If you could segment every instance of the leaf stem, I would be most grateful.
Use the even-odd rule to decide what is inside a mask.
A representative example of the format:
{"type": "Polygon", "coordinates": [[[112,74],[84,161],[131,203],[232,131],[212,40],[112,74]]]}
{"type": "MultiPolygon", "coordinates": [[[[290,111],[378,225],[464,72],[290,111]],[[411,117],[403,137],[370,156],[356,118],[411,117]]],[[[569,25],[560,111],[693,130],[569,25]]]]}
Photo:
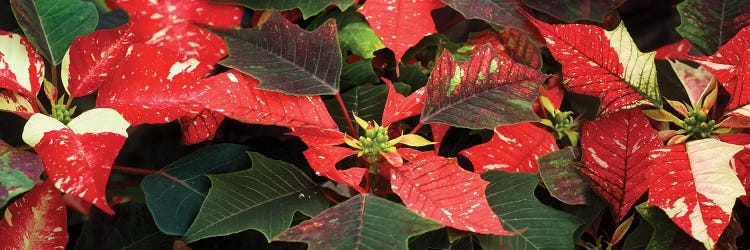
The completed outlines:
{"type": "Polygon", "coordinates": [[[138,175],[142,175],[157,174],[161,171],[158,170],[146,169],[129,167],[117,165],[112,166],[112,170],[115,170],[120,172],[138,175]]]}
{"type": "Polygon", "coordinates": [[[341,93],[336,93],[335,97],[341,109],[341,110],[345,117],[348,126],[350,130],[352,135],[354,138],[358,138],[358,132],[353,125],[352,121],[350,117],[344,102],[340,94],[341,93]]]}
{"type": "Polygon", "coordinates": [[[424,123],[420,121],[410,132],[409,134],[415,134],[423,127],[424,123]]]}
{"type": "Polygon", "coordinates": [[[39,99],[37,98],[39,97],[35,97],[34,99],[35,103],[39,109],[41,113],[46,115],[50,115],[50,114],[46,109],[39,99]]]}

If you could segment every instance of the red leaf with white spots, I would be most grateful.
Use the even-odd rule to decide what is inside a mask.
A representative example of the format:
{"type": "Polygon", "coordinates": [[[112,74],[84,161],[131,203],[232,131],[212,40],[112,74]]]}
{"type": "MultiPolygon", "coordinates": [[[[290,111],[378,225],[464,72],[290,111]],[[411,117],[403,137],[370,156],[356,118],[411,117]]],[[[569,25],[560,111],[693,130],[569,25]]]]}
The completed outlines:
{"type": "Polygon", "coordinates": [[[315,145],[324,145],[329,146],[343,144],[345,136],[353,140],[355,139],[337,130],[329,129],[324,129],[305,127],[296,127],[288,134],[299,137],[303,141],[308,144],[315,145]]]}
{"type": "Polygon", "coordinates": [[[76,38],[73,42],[68,52],[63,59],[61,66],[61,78],[63,85],[68,93],[73,97],[77,97],[87,95],[93,92],[103,83],[107,81],[111,78],[111,71],[118,66],[125,55],[127,48],[133,43],[134,35],[131,30],[132,24],[131,22],[116,29],[96,31],[87,35],[76,38]]]}
{"type": "Polygon", "coordinates": [[[567,89],[576,93],[597,96],[602,101],[598,111],[599,115],[603,115],[645,104],[661,105],[661,96],[657,85],[656,72],[654,61],[654,52],[642,53],[638,49],[622,23],[612,31],[607,31],[600,27],[592,25],[576,24],[559,24],[555,25],[547,24],[532,18],[532,22],[537,26],[543,35],[552,54],[562,65],[564,84],[567,89]]]}
{"type": "Polygon", "coordinates": [[[490,43],[497,51],[498,53],[508,55],[516,61],[535,69],[539,69],[542,63],[540,53],[541,44],[533,39],[535,38],[515,28],[505,28],[501,30],[487,30],[480,32],[471,34],[467,43],[474,46],[480,46],[486,43],[490,43]]]}
{"type": "Polygon", "coordinates": [[[242,7],[229,5],[213,4],[206,0],[120,0],[116,2],[130,15],[136,42],[141,42],[173,50],[191,58],[196,58],[208,64],[213,64],[227,55],[226,45],[221,37],[192,24],[197,23],[220,29],[233,28],[239,26],[243,12],[242,7]]]}
{"type": "Polygon", "coordinates": [[[663,46],[655,50],[656,56],[655,54],[655,59],[686,59],[690,50],[692,46],[687,40],[683,39],[682,40],[668,45],[663,46]]]}
{"type": "MultiPolygon", "coordinates": [[[[734,156],[730,162],[730,164],[735,171],[745,189],[746,193],[750,193],[750,134],[727,134],[718,136],[718,139],[724,142],[744,146],[744,148],[736,154],[734,156]]],[[[739,198],[746,206],[750,206],[750,197],[746,194],[739,198]]]]}
{"type": "Polygon", "coordinates": [[[734,154],[740,151],[743,147],[722,142],[715,139],[705,139],[653,150],[650,157],[653,161],[648,179],[649,185],[649,205],[661,207],[674,223],[698,241],[702,242],[707,249],[712,249],[729,222],[736,198],[745,194],[745,190],[734,172],[730,167],[729,163],[734,154]]]}
{"type": "Polygon", "coordinates": [[[8,90],[0,90],[0,111],[8,111],[27,119],[39,111],[32,97],[25,96],[8,90]]]}
{"type": "Polygon", "coordinates": [[[235,70],[231,70],[222,74],[202,80],[199,82],[214,91],[198,95],[196,99],[205,102],[205,107],[244,123],[284,126],[289,127],[309,127],[327,129],[337,129],[338,127],[319,96],[293,96],[278,92],[262,90],[255,87],[261,83],[257,79],[243,74],[235,70]]]}
{"type": "Polygon", "coordinates": [[[19,199],[10,205],[5,212],[5,216],[0,221],[0,235],[2,235],[2,240],[0,240],[0,249],[65,249],[67,243],[69,238],[67,230],[67,219],[66,208],[62,196],[53,185],[51,179],[38,185],[19,199]]]}
{"type": "Polygon", "coordinates": [[[510,125],[500,126],[495,129],[493,137],[487,142],[459,152],[469,159],[474,166],[474,172],[481,174],[490,170],[499,170],[509,172],[515,172],[538,173],[538,166],[537,159],[542,156],[550,152],[558,150],[554,137],[549,131],[529,122],[510,125]]]}
{"type": "Polygon", "coordinates": [[[579,170],[591,180],[592,188],[607,201],[618,221],[624,218],[630,209],[648,188],[647,172],[650,162],[648,157],[651,150],[658,148],[663,144],[658,138],[657,131],[650,126],[648,118],[638,109],[633,109],[618,112],[597,120],[584,123],[581,138],[582,161],[583,165],[579,170]]]}
{"type": "Polygon", "coordinates": [[[699,63],[714,74],[720,84],[730,94],[730,99],[725,110],[731,111],[745,105],[750,104],[750,84],[746,84],[750,79],[750,49],[750,27],[746,27],[720,48],[718,52],[711,56],[697,57],[691,57],[691,59],[699,63]]]}
{"type": "Polygon", "coordinates": [[[19,93],[29,97],[35,97],[41,87],[45,69],[43,58],[39,55],[34,47],[28,39],[20,35],[0,30],[0,88],[8,89],[19,93]]]}
{"type": "MultiPolygon", "coordinates": [[[[97,107],[103,107],[112,108],[118,111],[133,125],[144,123],[162,123],[169,122],[183,116],[195,115],[204,109],[199,103],[199,95],[209,90],[201,87],[197,80],[208,70],[208,66],[195,59],[183,57],[170,50],[139,44],[134,44],[128,48],[124,59],[119,64],[124,65],[113,71],[111,80],[106,84],[100,86],[97,98],[97,107]]],[[[213,89],[213,92],[223,91],[224,87],[213,89]]]]}
{"type": "Polygon", "coordinates": [[[53,118],[40,114],[33,115],[26,124],[22,136],[23,140],[32,147],[42,159],[47,173],[50,179],[60,191],[77,196],[88,202],[92,203],[109,214],[115,213],[108,205],[105,196],[105,189],[112,165],[127,137],[126,129],[130,126],[116,110],[100,108],[87,111],[70,121],[67,126],[53,118]]]}
{"type": "Polygon", "coordinates": [[[391,168],[391,189],[402,199],[404,204],[410,209],[425,217],[432,219],[444,225],[459,229],[483,234],[514,235],[515,233],[504,230],[499,219],[488,204],[485,194],[485,189],[488,184],[477,174],[462,169],[457,163],[456,158],[443,158],[431,152],[418,154],[418,158],[411,161],[398,168],[391,168]]]}
{"type": "Polygon", "coordinates": [[[437,32],[435,25],[430,12],[435,9],[445,6],[440,0],[368,0],[358,11],[363,14],[375,32],[381,39],[386,46],[394,52],[397,64],[401,63],[401,58],[408,49],[418,43],[423,37],[437,32]]]}
{"type": "Polygon", "coordinates": [[[183,132],[182,143],[188,145],[196,144],[204,141],[213,139],[221,123],[224,119],[223,115],[206,109],[194,116],[187,116],[179,118],[179,121],[183,132]]]}
{"type": "Polygon", "coordinates": [[[405,97],[396,91],[389,79],[382,78],[382,79],[389,89],[388,96],[386,101],[381,123],[383,126],[387,126],[395,122],[414,116],[421,114],[424,104],[425,92],[425,88],[423,87],[415,91],[407,97],[405,97]]]}

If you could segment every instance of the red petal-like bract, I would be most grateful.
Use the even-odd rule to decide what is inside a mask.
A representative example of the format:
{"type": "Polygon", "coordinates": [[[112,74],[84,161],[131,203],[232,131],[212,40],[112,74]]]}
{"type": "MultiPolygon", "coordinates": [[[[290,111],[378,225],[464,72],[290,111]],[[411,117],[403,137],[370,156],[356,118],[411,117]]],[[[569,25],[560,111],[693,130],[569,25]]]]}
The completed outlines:
{"type": "Polygon", "coordinates": [[[618,112],[597,120],[584,123],[581,138],[582,161],[583,165],[579,170],[591,180],[592,188],[609,203],[611,209],[618,221],[624,218],[630,209],[648,188],[647,175],[647,169],[651,163],[648,158],[650,151],[659,147],[663,144],[658,138],[657,131],[651,128],[647,117],[638,109],[632,109],[618,112]]]}
{"type": "Polygon", "coordinates": [[[337,170],[336,163],[351,155],[356,153],[353,149],[349,148],[333,146],[344,143],[345,134],[333,129],[297,128],[293,128],[294,131],[289,134],[299,137],[308,145],[308,149],[303,152],[303,153],[312,169],[315,170],[317,175],[324,176],[332,180],[350,187],[361,193],[365,193],[365,190],[359,186],[362,179],[367,172],[365,168],[354,167],[346,170],[337,170]]]}
{"type": "Polygon", "coordinates": [[[98,108],[86,111],[69,122],[67,127],[53,118],[40,114],[33,115],[25,125],[22,137],[27,144],[31,145],[42,159],[47,173],[51,180],[60,191],[77,196],[97,206],[105,212],[113,215],[114,211],[108,206],[105,194],[106,186],[112,165],[127,137],[126,129],[129,125],[118,112],[111,109],[98,108]]]}
{"type": "Polygon", "coordinates": [[[653,60],[655,52],[641,53],[638,49],[622,23],[614,31],[607,31],[600,27],[594,25],[574,24],[561,24],[555,25],[547,24],[537,20],[532,20],[546,39],[547,45],[553,55],[562,65],[563,74],[565,87],[572,92],[600,97],[601,102],[598,113],[603,115],[645,104],[661,104],[661,97],[657,86],[655,65],[653,60]]]}
{"type": "Polygon", "coordinates": [[[538,173],[538,166],[537,159],[546,154],[553,151],[558,150],[554,136],[547,130],[538,126],[534,123],[525,122],[517,124],[500,126],[495,129],[493,137],[487,142],[461,151],[461,154],[468,158],[473,164],[475,173],[480,174],[490,170],[499,170],[507,172],[515,172],[538,173]]]}
{"type": "Polygon", "coordinates": [[[0,240],[0,249],[65,249],[69,238],[67,230],[67,214],[65,205],[62,196],[59,192],[53,185],[52,181],[49,180],[36,186],[9,206],[5,212],[5,216],[0,221],[0,236],[2,236],[2,240],[0,240]]]}
{"type": "Polygon", "coordinates": [[[207,109],[194,116],[185,116],[178,119],[183,130],[182,143],[188,145],[196,144],[204,141],[213,139],[224,118],[225,117],[221,114],[207,109]]]}
{"type": "Polygon", "coordinates": [[[435,25],[430,12],[435,9],[445,6],[440,0],[368,0],[359,10],[365,17],[374,31],[381,39],[386,46],[394,52],[397,64],[401,63],[401,58],[408,49],[419,42],[423,37],[437,32],[435,25]]]}
{"type": "Polygon", "coordinates": [[[134,41],[135,37],[131,30],[132,22],[115,29],[105,30],[99,30],[84,36],[79,37],[74,40],[67,54],[63,59],[61,66],[61,78],[63,85],[68,93],[73,97],[78,97],[87,95],[95,91],[99,86],[107,81],[112,77],[111,72],[113,69],[119,67],[121,61],[125,55],[127,49],[134,41]]]}
{"type": "Polygon", "coordinates": [[[733,208],[737,197],[745,194],[745,190],[734,172],[730,167],[729,163],[734,154],[744,147],[721,142],[715,139],[704,139],[653,150],[650,157],[654,160],[648,177],[649,187],[649,205],[660,207],[672,220],[678,226],[698,241],[702,242],[707,249],[712,249],[730,220],[733,208]]]}
{"type": "Polygon", "coordinates": [[[656,56],[655,54],[655,59],[684,59],[688,57],[688,53],[692,46],[687,40],[683,39],[671,44],[663,46],[655,50],[656,56]]]}
{"type": "Polygon", "coordinates": [[[24,95],[30,97],[35,97],[41,87],[45,68],[43,59],[38,53],[30,41],[26,38],[20,35],[0,30],[0,88],[7,89],[24,95]]]}
{"type": "MultiPolygon", "coordinates": [[[[416,158],[405,156],[408,160],[410,157],[411,161],[398,168],[391,168],[391,189],[402,199],[404,204],[410,209],[425,217],[432,219],[444,225],[459,229],[483,234],[514,235],[515,233],[504,230],[499,219],[488,204],[485,194],[485,189],[488,184],[477,174],[462,169],[455,158],[447,158],[441,157],[431,152],[417,153],[416,158]]],[[[411,151],[402,153],[402,155],[415,154],[411,151]]]]}
{"type": "Polygon", "coordinates": [[[136,37],[136,41],[169,49],[191,58],[195,58],[207,64],[213,64],[228,54],[223,39],[218,36],[192,24],[197,23],[220,29],[233,28],[239,26],[243,11],[239,6],[216,4],[211,3],[207,0],[120,0],[116,3],[130,15],[134,33],[136,37]]]}
{"type": "MultiPolygon", "coordinates": [[[[732,167],[735,171],[742,184],[745,188],[746,193],[750,193],[750,134],[727,134],[718,136],[718,139],[724,142],[744,146],[744,148],[735,155],[730,163],[732,167]]],[[[750,207],[750,197],[746,194],[739,198],[746,206],[750,207]]]]}
{"type": "Polygon", "coordinates": [[[692,57],[693,60],[699,63],[714,74],[720,84],[730,94],[730,99],[725,110],[731,111],[750,103],[750,84],[746,84],[750,79],[750,49],[750,27],[744,27],[741,31],[725,44],[713,56],[699,57],[692,57]]]}
{"type": "Polygon", "coordinates": [[[395,122],[420,114],[424,106],[425,88],[423,87],[415,91],[407,97],[405,97],[396,91],[389,79],[382,78],[383,82],[387,85],[389,90],[381,122],[382,126],[387,126],[395,122]]]}
{"type": "Polygon", "coordinates": [[[25,96],[9,90],[0,90],[0,111],[8,111],[27,119],[32,115],[39,110],[34,102],[34,97],[25,96]]]}
{"type": "Polygon", "coordinates": [[[430,126],[433,140],[436,144],[434,145],[435,153],[439,152],[442,141],[450,128],[450,126],[445,124],[439,123],[431,123],[430,126]]]}

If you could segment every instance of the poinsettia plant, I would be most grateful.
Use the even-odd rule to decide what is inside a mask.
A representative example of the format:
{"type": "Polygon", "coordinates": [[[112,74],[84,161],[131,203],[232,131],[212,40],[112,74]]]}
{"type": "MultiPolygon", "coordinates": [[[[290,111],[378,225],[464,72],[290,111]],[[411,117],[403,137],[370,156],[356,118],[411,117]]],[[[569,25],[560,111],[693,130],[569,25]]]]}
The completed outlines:
{"type": "Polygon", "coordinates": [[[647,30],[653,23],[634,23],[638,2],[619,0],[572,1],[502,0],[321,0],[297,1],[221,0],[11,0],[0,3],[0,183],[0,249],[114,248],[159,249],[299,248],[304,249],[672,249],[736,249],[750,246],[742,228],[747,228],[750,182],[750,100],[744,84],[750,70],[750,4],[739,0],[666,2],[665,9],[681,22],[658,31],[647,30]],[[653,34],[667,34],[668,39],[647,41],[653,34]]]}

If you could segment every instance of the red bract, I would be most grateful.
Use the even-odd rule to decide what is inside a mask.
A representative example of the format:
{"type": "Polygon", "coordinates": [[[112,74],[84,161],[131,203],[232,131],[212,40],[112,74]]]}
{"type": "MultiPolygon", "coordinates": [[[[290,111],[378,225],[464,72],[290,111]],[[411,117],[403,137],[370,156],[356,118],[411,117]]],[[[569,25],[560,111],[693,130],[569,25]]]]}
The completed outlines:
{"type": "Polygon", "coordinates": [[[27,119],[32,115],[38,111],[37,107],[34,103],[34,99],[30,97],[26,96],[7,90],[2,90],[0,93],[0,111],[8,111],[27,119]]]}
{"type": "Polygon", "coordinates": [[[148,44],[170,49],[188,57],[198,59],[211,65],[227,55],[226,47],[222,39],[216,35],[194,25],[194,23],[225,29],[239,26],[243,11],[241,7],[227,5],[213,4],[206,0],[162,0],[158,1],[136,0],[120,0],[116,3],[130,15],[134,33],[136,37],[136,42],[142,42],[148,44]]]}
{"type": "MultiPolygon", "coordinates": [[[[735,154],[730,164],[737,174],[738,177],[745,188],[746,193],[750,193],[750,134],[726,134],[718,137],[719,140],[732,144],[745,146],[742,150],[735,154]]],[[[750,198],[747,194],[740,197],[740,199],[746,206],[750,207],[750,198]]]]}
{"type": "Polygon", "coordinates": [[[703,243],[707,249],[712,249],[729,222],[736,198],[745,194],[745,190],[728,163],[734,154],[741,150],[742,146],[733,145],[721,142],[715,139],[704,139],[652,150],[650,157],[653,161],[648,179],[649,185],[649,205],[658,206],[683,230],[697,240],[703,243]]]}
{"type": "Polygon", "coordinates": [[[0,220],[0,234],[2,237],[0,244],[0,249],[65,249],[68,240],[66,207],[61,194],[55,188],[51,180],[49,180],[38,185],[8,207],[2,220],[0,220]]]}
{"type": "Polygon", "coordinates": [[[35,97],[41,87],[44,74],[44,62],[42,58],[28,39],[20,35],[0,30],[0,88],[8,89],[30,97],[35,97]]]}
{"type": "Polygon", "coordinates": [[[750,47],[750,27],[747,27],[742,30],[724,45],[714,55],[701,57],[692,57],[693,60],[699,63],[714,74],[723,88],[730,94],[730,99],[725,110],[732,111],[750,103],[750,84],[746,84],[750,79],[750,50],[746,49],[750,47]]]}
{"type": "Polygon", "coordinates": [[[581,140],[581,146],[583,167],[579,170],[590,179],[593,189],[608,202],[617,220],[623,219],[630,209],[648,188],[647,175],[647,169],[651,162],[648,159],[650,151],[659,147],[663,144],[658,138],[657,131],[650,127],[648,119],[637,109],[618,112],[598,120],[584,123],[581,140]]]}
{"type": "Polygon", "coordinates": [[[463,230],[485,234],[512,235],[517,234],[504,230],[500,220],[489,205],[484,192],[488,183],[477,174],[462,169],[457,163],[456,158],[446,158],[438,156],[431,152],[415,152],[411,150],[398,150],[402,151],[412,151],[400,153],[410,161],[399,168],[391,168],[391,188],[395,194],[399,195],[407,207],[421,215],[434,220],[444,225],[463,230]]]}
{"type": "Polygon", "coordinates": [[[96,31],[88,35],[80,37],[74,40],[67,54],[63,59],[61,66],[61,78],[63,85],[70,96],[75,97],[87,95],[95,91],[101,85],[105,83],[112,78],[112,71],[121,65],[120,63],[125,55],[127,50],[134,41],[135,37],[132,31],[132,22],[115,29],[96,31]]]}
{"type": "Polygon", "coordinates": [[[183,144],[190,145],[213,139],[221,123],[224,119],[224,115],[206,109],[194,116],[182,116],[179,120],[183,133],[182,140],[183,144]]]}
{"type": "Polygon", "coordinates": [[[638,49],[622,23],[614,31],[607,31],[597,26],[592,25],[572,24],[553,25],[534,20],[533,21],[545,38],[549,49],[562,66],[565,87],[572,92],[600,97],[601,102],[598,113],[603,115],[645,104],[661,104],[661,97],[657,86],[655,65],[653,59],[654,53],[641,53],[638,49]]]}
{"type": "Polygon", "coordinates": [[[47,173],[51,180],[60,191],[77,196],[88,202],[92,203],[111,215],[114,211],[108,206],[105,194],[106,186],[112,165],[127,137],[126,129],[129,125],[116,110],[108,109],[93,109],[83,113],[69,122],[67,126],[53,118],[40,114],[33,115],[25,125],[22,137],[24,141],[32,147],[42,159],[47,173]]]}
{"type": "Polygon", "coordinates": [[[394,112],[384,112],[382,118],[382,125],[387,126],[395,122],[420,114],[424,106],[425,88],[423,87],[415,91],[407,97],[405,97],[397,92],[390,81],[389,79],[382,78],[383,82],[387,85],[389,90],[385,106],[385,110],[389,110],[394,112]]]}
{"type": "Polygon", "coordinates": [[[474,167],[474,172],[481,174],[490,170],[499,170],[509,172],[517,172],[538,173],[538,167],[537,159],[542,156],[558,149],[553,135],[547,130],[529,122],[510,125],[498,126],[494,131],[493,137],[486,143],[461,151],[461,154],[467,157],[472,163],[474,167]]]}
{"type": "Polygon", "coordinates": [[[347,135],[335,130],[326,130],[307,128],[297,128],[290,134],[301,138],[305,143],[309,145],[307,150],[303,153],[312,169],[315,170],[317,175],[324,176],[339,183],[346,185],[361,193],[367,192],[359,185],[362,178],[368,171],[364,168],[354,167],[347,170],[340,170],[336,169],[336,163],[351,155],[356,153],[353,149],[335,146],[344,143],[344,139],[347,135]]]}
{"type": "Polygon", "coordinates": [[[688,57],[688,53],[692,46],[687,40],[684,39],[668,45],[663,46],[655,50],[656,56],[655,54],[655,59],[683,59],[688,57]]]}
{"type": "Polygon", "coordinates": [[[370,26],[381,39],[386,46],[394,52],[396,60],[396,64],[400,64],[402,56],[411,47],[419,42],[423,37],[431,34],[437,32],[430,12],[435,9],[445,6],[441,1],[437,0],[368,0],[359,10],[369,22],[370,26]]]}

